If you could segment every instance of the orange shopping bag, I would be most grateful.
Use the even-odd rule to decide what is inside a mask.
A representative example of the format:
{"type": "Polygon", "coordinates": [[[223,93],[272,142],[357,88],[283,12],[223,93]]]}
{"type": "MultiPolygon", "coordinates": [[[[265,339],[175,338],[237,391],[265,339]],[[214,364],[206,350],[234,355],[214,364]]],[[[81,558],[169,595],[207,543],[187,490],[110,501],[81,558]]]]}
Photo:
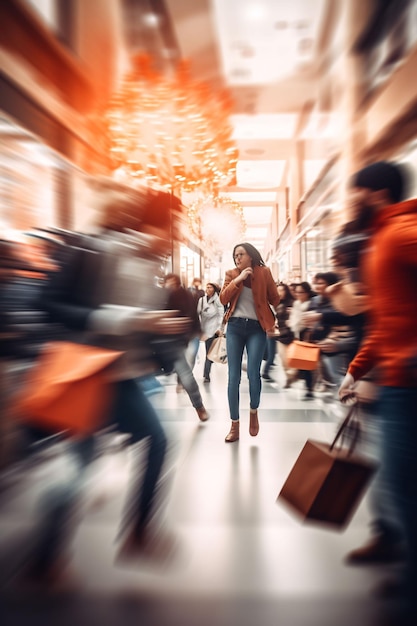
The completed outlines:
{"type": "Polygon", "coordinates": [[[57,342],[47,343],[36,363],[29,373],[16,401],[15,408],[22,422],[53,432],[70,431],[74,434],[87,434],[95,431],[101,424],[111,400],[112,386],[109,375],[110,366],[121,356],[123,352],[69,342],[57,342]]]}
{"type": "Polygon", "coordinates": [[[298,340],[294,340],[288,347],[287,352],[287,359],[288,367],[291,368],[303,370],[315,370],[318,366],[320,355],[320,348],[315,344],[298,340]]]}

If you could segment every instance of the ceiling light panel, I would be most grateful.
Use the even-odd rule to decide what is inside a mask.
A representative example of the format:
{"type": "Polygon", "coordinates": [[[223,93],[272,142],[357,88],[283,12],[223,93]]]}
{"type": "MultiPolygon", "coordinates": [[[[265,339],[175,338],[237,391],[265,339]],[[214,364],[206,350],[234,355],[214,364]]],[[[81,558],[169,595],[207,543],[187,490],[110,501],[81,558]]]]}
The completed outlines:
{"type": "Polygon", "coordinates": [[[239,187],[250,188],[264,188],[277,187],[280,185],[285,165],[285,160],[239,160],[237,164],[236,173],[237,183],[239,187]]]}
{"type": "Polygon", "coordinates": [[[231,122],[234,128],[233,135],[234,140],[250,139],[254,138],[259,139],[282,139],[291,138],[294,134],[297,121],[297,114],[259,114],[255,116],[254,115],[231,115],[231,122]]]}
{"type": "Polygon", "coordinates": [[[275,191],[252,191],[248,192],[231,192],[226,195],[233,200],[240,203],[246,202],[257,203],[272,203],[276,201],[277,195],[275,191]]]}
{"type": "Polygon", "coordinates": [[[270,224],[273,208],[272,206],[252,206],[248,207],[243,206],[243,210],[244,218],[247,224],[270,224]]]}
{"type": "Polygon", "coordinates": [[[224,74],[228,83],[232,85],[265,84],[276,82],[312,60],[315,48],[314,43],[317,37],[325,2],[325,0],[245,0],[213,0],[218,39],[224,74]]]}

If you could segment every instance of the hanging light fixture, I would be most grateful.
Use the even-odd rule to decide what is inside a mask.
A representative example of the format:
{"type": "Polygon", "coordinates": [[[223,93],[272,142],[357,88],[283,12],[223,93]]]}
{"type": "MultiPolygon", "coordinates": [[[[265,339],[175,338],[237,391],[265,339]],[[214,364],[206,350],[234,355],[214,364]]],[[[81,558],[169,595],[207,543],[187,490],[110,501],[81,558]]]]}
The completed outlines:
{"type": "Polygon", "coordinates": [[[212,194],[208,196],[201,197],[191,204],[188,210],[188,217],[189,227],[192,233],[204,242],[204,248],[209,248],[216,254],[220,254],[225,250],[231,247],[245,234],[246,228],[246,223],[244,218],[243,209],[241,205],[227,196],[212,194]]]}
{"type": "Polygon", "coordinates": [[[190,76],[186,63],[181,63],[170,77],[154,71],[149,57],[141,55],[135,59],[134,68],[125,78],[120,89],[113,97],[103,116],[108,152],[111,157],[111,167],[122,178],[132,178],[150,185],[157,185],[172,190],[191,191],[199,187],[209,191],[234,182],[236,172],[237,150],[232,140],[232,128],[229,118],[231,111],[231,100],[225,91],[214,93],[207,84],[193,80],[190,76]]]}

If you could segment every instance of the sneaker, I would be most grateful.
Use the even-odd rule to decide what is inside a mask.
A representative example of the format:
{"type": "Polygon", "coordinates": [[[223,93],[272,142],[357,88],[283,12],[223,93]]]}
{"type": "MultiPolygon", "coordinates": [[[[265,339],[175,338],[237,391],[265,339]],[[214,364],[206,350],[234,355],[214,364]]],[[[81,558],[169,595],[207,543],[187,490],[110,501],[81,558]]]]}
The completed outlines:
{"type": "Polygon", "coordinates": [[[209,377],[205,377],[203,380],[204,383],[209,383],[211,382],[209,377]]]}
{"type": "Polygon", "coordinates": [[[263,374],[262,377],[262,379],[268,382],[274,382],[274,379],[267,374],[263,374]]]}
{"type": "Polygon", "coordinates": [[[393,563],[403,560],[405,556],[403,550],[399,544],[388,540],[382,535],[377,535],[362,547],[348,553],[345,558],[345,562],[352,565],[393,563]]]}
{"type": "Polygon", "coordinates": [[[307,391],[303,399],[306,400],[310,400],[314,399],[314,395],[312,391],[307,391]]]}

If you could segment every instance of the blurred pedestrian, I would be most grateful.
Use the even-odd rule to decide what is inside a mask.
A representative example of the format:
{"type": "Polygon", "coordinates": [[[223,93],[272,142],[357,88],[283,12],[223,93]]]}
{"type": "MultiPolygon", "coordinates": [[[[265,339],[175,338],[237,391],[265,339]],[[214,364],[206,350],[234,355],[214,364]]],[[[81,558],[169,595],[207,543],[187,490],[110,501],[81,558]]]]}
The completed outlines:
{"type": "MultiPolygon", "coordinates": [[[[310,341],[311,332],[307,325],[303,320],[303,315],[310,307],[311,301],[315,294],[310,284],[306,281],[302,281],[295,287],[295,297],[288,322],[288,325],[294,333],[295,338],[304,341],[310,341]]],[[[314,398],[313,387],[314,389],[314,372],[307,370],[298,370],[287,379],[287,386],[291,385],[298,378],[305,380],[307,390],[304,396],[304,400],[310,400],[314,398]]]]}
{"type": "Polygon", "coordinates": [[[371,233],[361,265],[361,275],[370,295],[370,315],[369,328],[362,346],[351,363],[339,390],[341,400],[355,388],[355,383],[374,367],[377,367],[379,387],[378,412],[381,421],[382,447],[381,463],[404,530],[406,542],[406,566],[403,579],[398,582],[407,599],[415,605],[415,594],[417,587],[417,451],[417,327],[414,317],[417,306],[417,200],[402,201],[407,197],[408,174],[403,166],[388,162],[377,162],[358,171],[350,181],[350,199],[356,211],[356,226],[371,233]]]}
{"type": "MultiPolygon", "coordinates": [[[[153,334],[169,335],[186,333],[190,324],[189,319],[168,317],[161,305],[163,291],[152,281],[162,257],[169,253],[174,216],[166,211],[156,211],[151,195],[104,180],[97,187],[101,206],[97,228],[93,236],[78,236],[78,245],[68,247],[60,269],[52,275],[43,295],[42,302],[51,322],[58,322],[63,326],[63,339],[122,351],[123,355],[112,373],[113,400],[102,417],[100,428],[114,428],[128,435],[128,443],[133,445],[146,438],[148,442],[144,457],[134,448],[134,480],[128,498],[119,534],[119,557],[132,558],[160,532],[154,522],[160,478],[166,452],[167,439],[157,414],[139,384],[140,378],[156,370],[149,338],[153,334]],[[152,317],[144,309],[153,310],[152,317]]],[[[69,440],[69,450],[75,461],[64,478],[54,477],[52,484],[45,485],[40,498],[39,514],[35,530],[28,569],[31,576],[48,583],[54,582],[64,569],[78,518],[75,513],[80,498],[85,471],[95,457],[96,439],[95,434],[69,440]]]]}
{"type": "Polygon", "coordinates": [[[277,287],[280,298],[280,302],[278,306],[276,315],[279,331],[279,335],[277,339],[279,357],[280,357],[282,367],[286,376],[285,388],[291,384],[291,378],[294,373],[289,370],[287,360],[287,353],[288,347],[294,338],[294,334],[288,324],[291,310],[294,302],[294,298],[287,284],[280,282],[277,287]]]}
{"type": "Polygon", "coordinates": [[[210,418],[204,406],[202,398],[198,384],[193,374],[192,369],[186,357],[186,350],[190,340],[200,337],[201,331],[200,321],[197,312],[197,305],[189,290],[186,289],[182,286],[180,276],[171,272],[164,277],[164,286],[169,292],[168,300],[166,305],[168,309],[177,310],[181,316],[187,316],[191,321],[190,328],[185,338],[183,351],[180,351],[174,363],[174,369],[178,378],[178,383],[186,392],[201,421],[206,421],[210,418]]]}
{"type": "Polygon", "coordinates": [[[205,383],[210,383],[210,375],[212,363],[207,357],[209,351],[215,337],[220,333],[223,321],[224,313],[224,308],[219,299],[220,287],[218,284],[209,282],[206,286],[206,294],[200,298],[197,307],[197,311],[199,315],[200,319],[202,333],[202,337],[205,343],[205,352],[206,352],[203,377],[205,383]]]}
{"type": "MultiPolygon", "coordinates": [[[[198,354],[200,343],[200,338],[199,334],[194,335],[196,336],[190,338],[187,348],[186,353],[186,357],[192,371],[194,368],[195,364],[198,354]]],[[[202,287],[202,283],[201,278],[195,277],[193,280],[191,285],[187,290],[192,294],[194,301],[196,310],[199,301],[201,297],[203,297],[205,293],[202,287]]]]}

